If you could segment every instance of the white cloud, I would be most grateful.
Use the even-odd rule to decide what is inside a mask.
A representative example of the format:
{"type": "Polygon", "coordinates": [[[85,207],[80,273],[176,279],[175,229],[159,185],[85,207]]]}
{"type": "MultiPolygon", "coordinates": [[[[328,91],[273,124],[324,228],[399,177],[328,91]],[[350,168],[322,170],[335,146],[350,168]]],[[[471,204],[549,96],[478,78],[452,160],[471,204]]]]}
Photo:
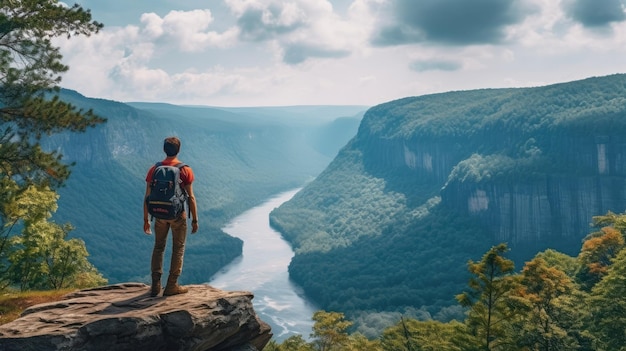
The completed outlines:
{"type": "Polygon", "coordinates": [[[506,40],[490,45],[441,46],[434,42],[373,48],[369,41],[373,32],[381,25],[380,18],[395,0],[345,0],[341,13],[329,1],[319,0],[225,0],[223,6],[204,10],[144,12],[138,24],[104,28],[99,34],[86,38],[59,39],[65,63],[71,66],[61,85],[91,96],[126,101],[158,101],[175,103],[241,106],[311,104],[372,104],[406,96],[461,89],[536,85],[624,71],[621,59],[626,53],[626,24],[615,22],[603,27],[603,31],[584,27],[565,15],[559,1],[547,0],[525,0],[527,4],[542,10],[533,12],[518,23],[506,27],[506,40]]]}
{"type": "Polygon", "coordinates": [[[236,16],[242,39],[256,42],[270,41],[283,61],[290,64],[301,63],[310,58],[345,57],[351,52],[359,50],[365,46],[374,22],[370,13],[368,3],[373,1],[358,0],[351,7],[347,18],[341,18],[334,10],[331,2],[315,0],[296,0],[289,2],[280,2],[268,0],[226,0],[232,11],[236,16]]]}
{"type": "Polygon", "coordinates": [[[146,13],[141,16],[141,23],[145,26],[142,32],[145,33],[148,39],[158,40],[164,40],[171,44],[176,45],[184,52],[194,52],[201,51],[209,47],[226,47],[234,45],[239,31],[234,27],[222,33],[209,30],[209,26],[214,20],[210,10],[198,10],[189,11],[171,11],[162,18],[154,13],[146,13]]]}

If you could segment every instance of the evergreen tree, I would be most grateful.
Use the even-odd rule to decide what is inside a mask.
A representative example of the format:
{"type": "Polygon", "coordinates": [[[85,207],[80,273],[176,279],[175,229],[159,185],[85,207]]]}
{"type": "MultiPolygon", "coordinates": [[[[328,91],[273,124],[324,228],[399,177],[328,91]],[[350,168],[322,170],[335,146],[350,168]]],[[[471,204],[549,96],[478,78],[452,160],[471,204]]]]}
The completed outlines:
{"type": "MultiPolygon", "coordinates": [[[[40,190],[48,188],[53,189],[63,184],[69,175],[69,165],[63,163],[59,152],[43,150],[40,145],[41,137],[61,132],[81,132],[105,121],[90,110],[85,111],[60,100],[57,95],[62,73],[69,69],[61,61],[62,57],[58,47],[53,46],[52,39],[59,37],[70,37],[78,35],[90,35],[98,32],[102,25],[92,20],[90,12],[77,5],[70,7],[56,0],[14,0],[0,2],[0,205],[0,281],[6,282],[9,266],[9,252],[13,262],[25,252],[11,248],[11,243],[21,242],[22,248],[30,247],[30,239],[12,239],[15,229],[21,226],[19,218],[7,213],[7,209],[33,186],[40,190]]],[[[75,241],[60,251],[76,253],[80,251],[75,241]]],[[[48,231],[56,231],[61,237],[66,229],[47,227],[48,231]]],[[[37,262],[21,262],[22,268],[33,265],[37,262]]],[[[38,230],[34,225],[27,230],[38,230]]],[[[22,257],[34,257],[30,254],[22,257]]],[[[60,270],[58,266],[52,270],[60,270]]]]}
{"type": "Polygon", "coordinates": [[[491,248],[482,258],[480,262],[469,261],[468,268],[472,276],[469,282],[469,290],[457,295],[457,299],[462,306],[470,308],[466,323],[479,349],[486,350],[496,349],[500,338],[506,337],[508,329],[508,322],[512,320],[516,312],[509,304],[509,296],[516,285],[516,281],[512,275],[514,268],[514,262],[503,256],[508,250],[507,244],[500,244],[491,248]]]}
{"type": "Polygon", "coordinates": [[[69,176],[69,167],[61,162],[61,155],[55,152],[47,152],[41,149],[39,142],[42,136],[65,131],[83,131],[88,127],[96,125],[104,121],[90,111],[84,111],[62,101],[54,94],[58,89],[62,73],[70,68],[62,63],[59,48],[52,45],[52,39],[56,37],[80,35],[88,35],[98,32],[102,25],[96,22],[92,22],[90,12],[77,5],[67,7],[55,0],[16,0],[2,2],[0,14],[0,172],[3,176],[22,183],[32,182],[59,185],[69,176]]]}

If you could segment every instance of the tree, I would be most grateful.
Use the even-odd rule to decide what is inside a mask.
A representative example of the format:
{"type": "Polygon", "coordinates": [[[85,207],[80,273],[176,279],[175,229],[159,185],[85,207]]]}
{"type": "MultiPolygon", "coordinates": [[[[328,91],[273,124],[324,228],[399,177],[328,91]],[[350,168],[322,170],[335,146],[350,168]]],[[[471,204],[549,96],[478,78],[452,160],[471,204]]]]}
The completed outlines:
{"type": "Polygon", "coordinates": [[[61,78],[61,74],[70,68],[62,63],[59,48],[52,45],[52,38],[64,36],[87,35],[98,32],[102,25],[96,21],[92,22],[90,12],[77,5],[68,8],[55,0],[16,0],[2,2],[0,16],[0,174],[20,183],[48,183],[59,186],[69,175],[69,167],[61,162],[61,155],[56,152],[47,152],[41,149],[39,142],[43,136],[65,131],[80,132],[105,121],[90,110],[84,111],[60,100],[56,94],[61,78]]]}
{"type": "Polygon", "coordinates": [[[365,335],[358,333],[351,334],[347,344],[342,350],[349,351],[360,351],[364,350],[371,351],[382,351],[382,350],[379,340],[369,340],[365,335]]]}
{"type": "Polygon", "coordinates": [[[5,207],[5,212],[12,223],[22,220],[23,224],[21,235],[13,236],[10,240],[10,248],[8,259],[11,264],[7,270],[10,281],[18,284],[22,290],[33,289],[59,289],[71,286],[91,286],[103,284],[107,281],[99,275],[94,268],[87,260],[88,255],[84,243],[78,239],[65,240],[72,227],[68,224],[62,226],[48,220],[57,207],[57,194],[48,188],[38,189],[34,186],[29,186],[16,200],[5,207]]]}
{"type": "Polygon", "coordinates": [[[471,332],[475,337],[480,349],[491,350],[497,343],[497,339],[506,336],[507,321],[511,321],[516,311],[510,307],[508,297],[516,285],[516,281],[512,275],[514,268],[514,262],[502,256],[509,250],[506,244],[500,244],[491,248],[482,258],[480,262],[469,261],[468,268],[472,276],[469,282],[469,290],[455,296],[461,305],[470,309],[466,322],[471,332]]]}
{"type": "Polygon", "coordinates": [[[519,346],[527,346],[531,350],[551,351],[562,350],[575,350],[579,346],[576,332],[581,330],[582,325],[574,325],[579,322],[583,316],[582,299],[577,300],[577,289],[571,278],[564,272],[555,267],[550,267],[543,258],[536,257],[525,265],[522,272],[521,284],[514,295],[522,302],[525,312],[522,317],[516,320],[516,332],[511,335],[515,340],[515,344],[519,346]]]}
{"type": "Polygon", "coordinates": [[[591,310],[590,319],[587,324],[588,327],[599,343],[601,347],[599,350],[625,350],[626,340],[626,319],[623,317],[626,316],[626,250],[622,250],[615,259],[613,264],[608,270],[606,276],[593,287],[589,301],[591,310]]]}
{"type": "Polygon", "coordinates": [[[459,322],[455,321],[444,323],[436,321],[420,321],[413,319],[402,319],[399,323],[386,329],[381,336],[382,350],[395,351],[403,350],[410,351],[455,351],[468,350],[461,347],[462,343],[457,342],[459,331],[463,329],[459,322]]]}
{"type": "Polygon", "coordinates": [[[598,282],[599,282],[606,273],[609,267],[612,263],[612,259],[623,249],[625,243],[622,233],[614,227],[607,226],[602,228],[599,232],[591,233],[584,242],[580,253],[578,257],[579,265],[579,269],[577,276],[583,287],[588,291],[598,282]]]}
{"type": "Polygon", "coordinates": [[[616,214],[610,211],[608,211],[606,215],[599,216],[595,216],[592,218],[594,227],[601,227],[610,226],[618,230],[623,234],[626,234],[626,214],[616,214]]]}
{"type": "MultiPolygon", "coordinates": [[[[13,0],[0,2],[0,205],[0,280],[5,281],[9,266],[8,255],[11,250],[15,260],[19,251],[12,250],[10,243],[14,241],[14,230],[20,227],[20,221],[8,216],[6,210],[33,185],[38,189],[53,189],[62,185],[69,175],[71,166],[62,162],[62,155],[55,151],[44,151],[39,144],[43,136],[64,132],[81,132],[106,121],[89,110],[85,111],[60,100],[57,95],[62,73],[70,68],[61,62],[62,57],[58,48],[52,44],[53,38],[95,34],[103,25],[91,20],[91,13],[78,5],[69,7],[56,0],[13,0]]],[[[22,262],[24,267],[32,263],[22,262]]]]}
{"type": "Polygon", "coordinates": [[[286,339],[280,344],[279,344],[273,340],[269,342],[264,349],[266,351],[313,351],[315,350],[311,344],[306,342],[301,335],[293,335],[286,339]]]}
{"type": "Polygon", "coordinates": [[[537,254],[534,258],[539,258],[543,259],[546,263],[548,267],[554,267],[564,272],[570,277],[574,277],[578,267],[578,263],[576,258],[552,249],[548,249],[544,251],[537,254]]]}
{"type": "Polygon", "coordinates": [[[321,310],[315,312],[313,316],[314,323],[311,337],[314,338],[313,344],[316,346],[316,350],[322,351],[339,350],[348,343],[349,336],[346,331],[352,324],[352,322],[345,320],[343,313],[333,312],[328,312],[321,310]]]}

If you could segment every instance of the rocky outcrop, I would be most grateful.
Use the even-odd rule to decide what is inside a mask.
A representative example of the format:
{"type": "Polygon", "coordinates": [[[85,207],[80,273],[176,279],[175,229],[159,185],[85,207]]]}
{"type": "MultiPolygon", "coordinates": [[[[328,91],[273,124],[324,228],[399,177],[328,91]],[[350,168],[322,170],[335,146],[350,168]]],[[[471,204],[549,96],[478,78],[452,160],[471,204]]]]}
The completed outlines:
{"type": "Polygon", "coordinates": [[[580,248],[580,242],[591,230],[590,225],[594,216],[602,215],[610,211],[620,214],[626,210],[626,169],[623,164],[626,157],[626,139],[615,137],[607,138],[580,138],[577,143],[563,143],[571,146],[570,151],[562,150],[559,154],[561,159],[569,158],[570,173],[552,173],[548,170],[544,172],[538,171],[531,175],[520,174],[504,179],[495,177],[477,182],[452,179],[442,190],[442,202],[460,213],[476,217],[488,227],[493,234],[494,240],[501,242],[507,242],[513,246],[519,245],[526,246],[531,250],[548,246],[554,247],[569,254],[576,254],[580,248]]]}
{"type": "Polygon", "coordinates": [[[218,350],[249,351],[262,350],[272,336],[270,327],[256,316],[252,303],[253,293],[242,291],[227,292],[205,285],[190,285],[188,294],[164,297],[150,297],[148,285],[137,283],[125,283],[71,293],[61,301],[33,306],[24,311],[20,318],[10,323],[0,326],[0,351],[50,350],[128,351],[218,350]]]}

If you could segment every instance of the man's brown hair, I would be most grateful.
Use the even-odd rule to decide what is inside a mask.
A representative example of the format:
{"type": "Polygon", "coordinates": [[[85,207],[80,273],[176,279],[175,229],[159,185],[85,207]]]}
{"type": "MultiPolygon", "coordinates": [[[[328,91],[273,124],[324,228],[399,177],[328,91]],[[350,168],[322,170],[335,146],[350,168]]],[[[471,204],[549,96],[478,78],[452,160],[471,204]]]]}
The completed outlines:
{"type": "Polygon", "coordinates": [[[164,142],[163,149],[167,156],[176,156],[179,152],[181,143],[179,138],[175,137],[169,137],[164,140],[164,142]]]}

